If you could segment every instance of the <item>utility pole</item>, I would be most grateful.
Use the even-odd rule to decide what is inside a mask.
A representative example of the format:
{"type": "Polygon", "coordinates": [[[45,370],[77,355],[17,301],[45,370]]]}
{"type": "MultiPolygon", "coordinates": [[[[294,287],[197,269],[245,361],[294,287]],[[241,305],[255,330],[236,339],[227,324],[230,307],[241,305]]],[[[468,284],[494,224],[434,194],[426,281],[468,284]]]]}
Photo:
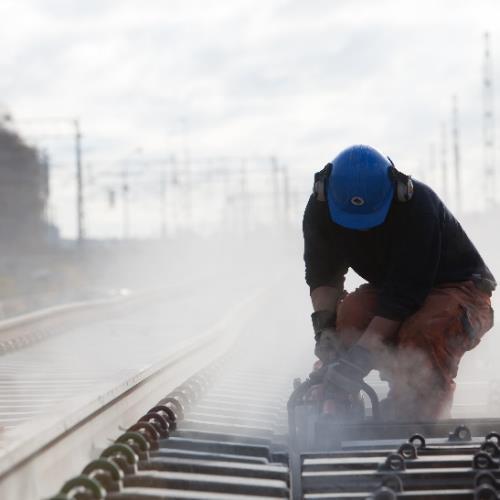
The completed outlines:
{"type": "Polygon", "coordinates": [[[232,210],[231,205],[233,199],[231,179],[230,175],[230,171],[227,164],[227,160],[221,158],[217,160],[217,166],[215,179],[220,178],[221,186],[220,188],[221,190],[223,202],[223,221],[227,227],[230,227],[233,221],[231,218],[232,214],[232,210]]]}
{"type": "Polygon", "coordinates": [[[272,191],[273,202],[274,218],[277,223],[279,220],[279,212],[280,208],[279,199],[279,184],[278,173],[279,171],[277,158],[273,155],[270,159],[271,165],[271,169],[273,192],[272,191]]]}
{"type": "Polygon", "coordinates": [[[161,218],[160,235],[163,240],[166,236],[166,188],[167,190],[166,181],[166,165],[164,165],[161,170],[160,187],[160,214],[161,218]]]}
{"type": "Polygon", "coordinates": [[[130,163],[137,155],[141,155],[143,151],[142,147],[137,147],[132,150],[130,154],[122,160],[122,170],[121,174],[122,180],[122,239],[127,240],[130,236],[130,173],[129,171],[130,163]]]}
{"type": "Polygon", "coordinates": [[[122,239],[126,241],[129,237],[129,194],[128,167],[124,166],[122,173],[122,235],[122,239]]]}
{"type": "Polygon", "coordinates": [[[447,137],[446,124],[443,122],[441,126],[441,164],[442,184],[442,188],[443,198],[445,202],[448,202],[448,185],[449,179],[448,181],[447,164],[447,137]]]}
{"type": "Polygon", "coordinates": [[[170,160],[172,168],[171,173],[171,185],[172,185],[170,193],[171,193],[171,208],[170,213],[171,229],[177,230],[179,223],[178,203],[179,189],[179,176],[177,158],[175,155],[172,155],[170,160]]]}
{"type": "Polygon", "coordinates": [[[43,178],[43,187],[44,209],[43,215],[44,221],[46,225],[47,231],[47,237],[51,236],[50,235],[51,216],[50,209],[50,162],[49,155],[47,150],[43,149],[41,152],[41,162],[43,166],[43,170],[42,174],[43,178]]]}
{"type": "Polygon", "coordinates": [[[82,245],[85,237],[84,225],[85,219],[84,221],[83,178],[82,170],[81,133],[80,124],[78,119],[75,119],[73,123],[74,124],[75,144],[76,175],[77,199],[77,240],[79,245],[82,245]]]}
{"type": "Polygon", "coordinates": [[[484,180],[483,191],[487,206],[495,205],[495,195],[496,191],[495,186],[496,179],[495,172],[495,133],[494,100],[493,71],[490,44],[490,37],[487,31],[484,35],[483,83],[483,164],[484,180]]]}
{"type": "Polygon", "coordinates": [[[289,222],[290,200],[290,194],[289,175],[288,168],[285,164],[282,168],[283,182],[283,193],[284,209],[284,213],[285,223],[288,224],[289,222]]]}
{"type": "Polygon", "coordinates": [[[240,178],[240,201],[242,220],[242,233],[244,234],[248,232],[249,228],[249,204],[247,184],[247,163],[246,159],[241,159],[240,178]]]}
{"type": "Polygon", "coordinates": [[[189,135],[190,131],[187,117],[182,117],[180,122],[183,146],[184,168],[183,167],[184,175],[184,198],[185,218],[184,222],[189,229],[193,229],[193,216],[192,191],[193,187],[191,165],[191,156],[189,135]]]}
{"type": "Polygon", "coordinates": [[[456,208],[458,212],[461,212],[462,208],[461,178],[460,151],[459,123],[458,104],[458,99],[456,95],[452,97],[452,128],[453,148],[455,183],[455,196],[456,208]]]}

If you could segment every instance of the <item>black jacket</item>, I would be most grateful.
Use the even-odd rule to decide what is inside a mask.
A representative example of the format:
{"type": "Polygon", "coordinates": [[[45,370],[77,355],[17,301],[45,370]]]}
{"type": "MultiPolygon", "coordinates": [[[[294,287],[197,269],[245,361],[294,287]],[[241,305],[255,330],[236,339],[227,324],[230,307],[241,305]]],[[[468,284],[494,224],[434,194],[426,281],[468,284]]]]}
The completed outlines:
{"type": "Polygon", "coordinates": [[[312,195],[305,210],[303,225],[305,248],[306,281],[312,290],[323,285],[342,287],[348,268],[352,268],[357,274],[381,290],[378,315],[389,319],[402,320],[419,309],[432,287],[444,283],[478,279],[495,286],[495,280],[476,249],[458,222],[431,188],[414,180],[414,195],[410,201],[404,203],[394,200],[384,223],[367,231],[351,230],[336,224],[330,218],[327,203],[318,200],[312,195]]]}

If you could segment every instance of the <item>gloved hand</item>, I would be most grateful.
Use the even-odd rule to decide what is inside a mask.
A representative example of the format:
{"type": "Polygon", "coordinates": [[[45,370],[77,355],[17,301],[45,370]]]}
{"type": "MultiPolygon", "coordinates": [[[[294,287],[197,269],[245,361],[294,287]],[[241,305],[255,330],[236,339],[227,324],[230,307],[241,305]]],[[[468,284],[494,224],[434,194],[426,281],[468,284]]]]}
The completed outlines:
{"type": "Polygon", "coordinates": [[[311,316],[316,342],[314,354],[320,359],[323,364],[331,363],[338,355],[340,348],[340,343],[335,331],[336,317],[336,313],[331,311],[324,310],[314,312],[311,316]]]}
{"type": "Polygon", "coordinates": [[[326,365],[331,363],[337,359],[339,355],[339,351],[341,350],[340,342],[336,333],[334,329],[325,329],[318,335],[317,340],[315,346],[314,354],[319,358],[323,365],[326,365]]]}
{"type": "Polygon", "coordinates": [[[373,368],[373,361],[371,352],[358,344],[354,344],[348,351],[344,353],[335,361],[329,365],[323,381],[335,388],[349,393],[358,392],[361,388],[361,384],[363,380],[373,368]]]}

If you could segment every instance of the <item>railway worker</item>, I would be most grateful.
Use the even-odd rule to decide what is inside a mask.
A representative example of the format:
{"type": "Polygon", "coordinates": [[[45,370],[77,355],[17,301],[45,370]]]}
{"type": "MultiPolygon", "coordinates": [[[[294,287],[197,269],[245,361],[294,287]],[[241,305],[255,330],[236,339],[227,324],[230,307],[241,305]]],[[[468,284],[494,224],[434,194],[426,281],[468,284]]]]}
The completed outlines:
{"type": "Polygon", "coordinates": [[[329,365],[340,396],[359,390],[361,380],[373,369],[378,369],[390,388],[387,398],[381,402],[382,414],[388,419],[425,421],[449,417],[459,362],[465,352],[475,347],[494,322],[490,298],[496,282],[477,250],[455,218],[431,188],[398,171],[391,160],[372,147],[357,145],[345,149],[315,177],[314,191],[306,207],[303,222],[305,272],[313,307],[312,319],[316,342],[315,353],[323,365],[329,365]],[[349,267],[367,282],[348,295],[344,290],[344,280],[349,267]]]}

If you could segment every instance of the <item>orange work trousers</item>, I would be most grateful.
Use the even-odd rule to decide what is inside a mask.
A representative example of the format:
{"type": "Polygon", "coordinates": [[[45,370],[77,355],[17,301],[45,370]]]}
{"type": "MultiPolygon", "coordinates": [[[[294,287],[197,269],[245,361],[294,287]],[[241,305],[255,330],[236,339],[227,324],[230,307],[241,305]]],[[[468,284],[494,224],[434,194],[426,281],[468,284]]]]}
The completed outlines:
{"type": "MultiPolygon", "coordinates": [[[[384,349],[376,355],[376,368],[380,370],[381,377],[389,382],[390,389],[387,399],[381,402],[382,411],[388,419],[419,421],[429,421],[449,417],[455,388],[455,380],[460,360],[465,352],[473,348],[480,342],[481,338],[493,325],[493,313],[489,294],[478,289],[471,280],[463,282],[443,284],[433,288],[420,309],[405,320],[392,338],[385,340],[384,349]]],[[[367,283],[344,297],[337,308],[337,332],[344,347],[348,347],[358,340],[375,315],[378,302],[379,290],[367,283]]]]}

